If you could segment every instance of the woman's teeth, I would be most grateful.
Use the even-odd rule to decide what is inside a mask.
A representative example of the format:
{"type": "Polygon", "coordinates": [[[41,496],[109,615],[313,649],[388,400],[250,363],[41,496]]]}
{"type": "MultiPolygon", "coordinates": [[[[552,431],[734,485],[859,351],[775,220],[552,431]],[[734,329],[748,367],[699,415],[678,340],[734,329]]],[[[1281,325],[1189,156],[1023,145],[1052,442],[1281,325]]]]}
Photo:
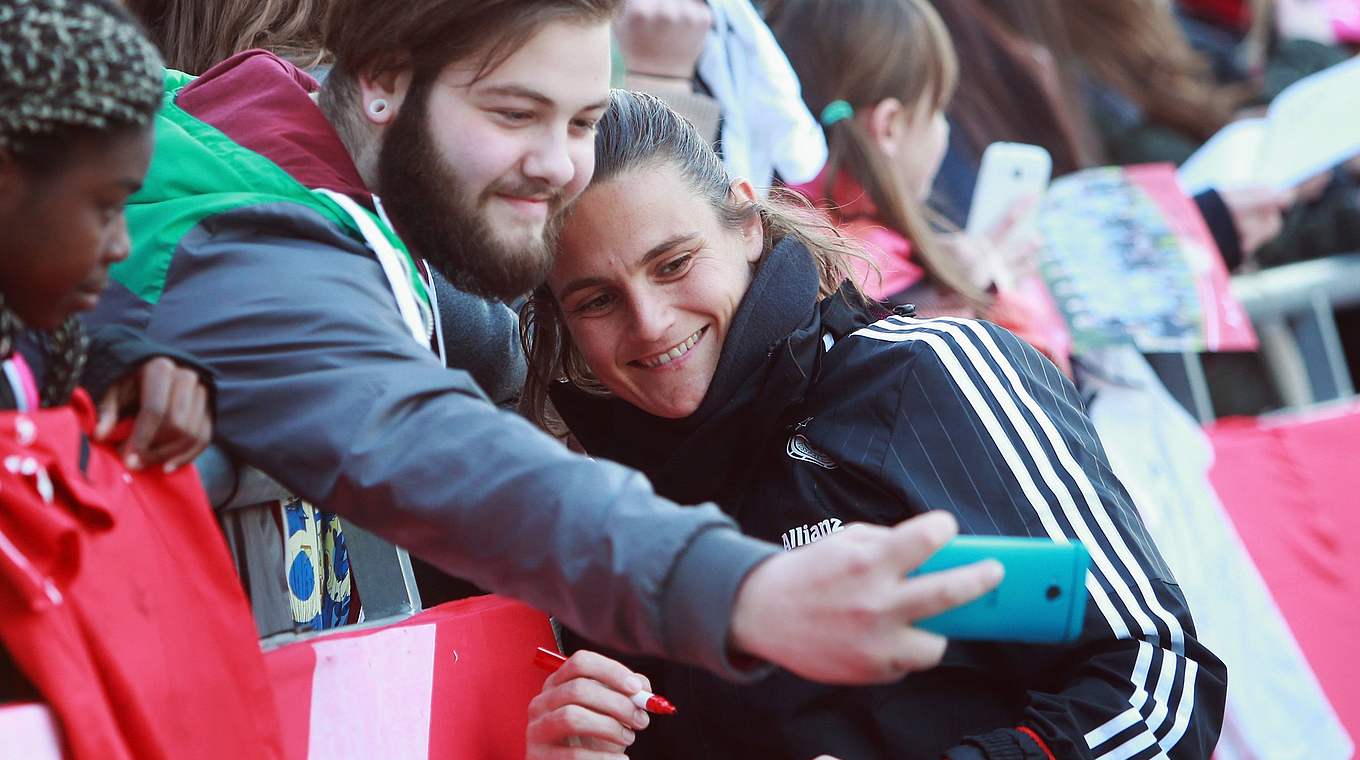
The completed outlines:
{"type": "Polygon", "coordinates": [[[687,353],[697,342],[707,328],[705,327],[695,332],[684,341],[665,352],[639,362],[643,366],[647,368],[655,368],[665,365],[687,353]]]}

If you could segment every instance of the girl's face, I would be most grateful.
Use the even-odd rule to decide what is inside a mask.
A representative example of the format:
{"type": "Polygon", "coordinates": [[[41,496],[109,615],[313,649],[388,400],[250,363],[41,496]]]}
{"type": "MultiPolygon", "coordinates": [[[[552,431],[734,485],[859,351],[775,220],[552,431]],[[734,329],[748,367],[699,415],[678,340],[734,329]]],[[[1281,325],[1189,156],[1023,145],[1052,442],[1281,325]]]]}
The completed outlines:
{"type": "Polygon", "coordinates": [[[23,168],[6,152],[0,151],[0,255],[0,286],[7,305],[29,328],[54,329],[75,312],[93,309],[109,278],[109,267],[127,257],[131,248],[123,212],[126,199],[140,187],[149,165],[154,142],[151,128],[124,131],[103,139],[78,142],[62,157],[60,166],[48,172],[23,168]]]}
{"type": "Polygon", "coordinates": [[[922,98],[914,108],[903,108],[896,117],[902,121],[897,127],[892,154],[899,175],[916,200],[925,201],[929,195],[947,148],[950,128],[943,112],[934,108],[929,98],[922,98]]]}
{"type": "MultiPolygon", "coordinates": [[[[751,273],[763,250],[760,220],[754,219],[741,231],[723,227],[715,210],[693,190],[675,167],[665,164],[631,170],[587,189],[568,214],[560,239],[559,252],[547,283],[564,316],[569,335],[598,379],[621,399],[653,415],[673,419],[690,416],[702,403],[713,377],[732,319],[751,281],[751,273]]],[[[737,182],[732,191],[739,200],[755,200],[749,183],[737,182]]]]}

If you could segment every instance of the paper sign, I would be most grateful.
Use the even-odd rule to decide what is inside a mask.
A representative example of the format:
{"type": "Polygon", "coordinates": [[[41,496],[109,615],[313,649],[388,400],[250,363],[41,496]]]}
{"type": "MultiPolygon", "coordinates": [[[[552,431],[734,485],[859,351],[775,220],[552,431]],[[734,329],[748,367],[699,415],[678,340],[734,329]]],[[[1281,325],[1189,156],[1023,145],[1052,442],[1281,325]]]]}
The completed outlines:
{"type": "Polygon", "coordinates": [[[1131,343],[1146,352],[1255,350],[1256,337],[1244,309],[1231,297],[1228,274],[1209,231],[1193,201],[1182,192],[1170,163],[1124,167],[1106,167],[1079,172],[1054,181],[1040,211],[1039,224],[1047,242],[1040,256],[1040,271],[1070,328],[1076,354],[1105,346],[1131,343]]]}
{"type": "Polygon", "coordinates": [[[1360,58],[1354,58],[1298,81],[1279,94],[1271,104],[1265,119],[1248,119],[1230,124],[1208,141],[1183,164],[1179,175],[1185,192],[1192,196],[1209,189],[1260,185],[1282,190],[1290,188],[1360,153],[1360,58]]]}

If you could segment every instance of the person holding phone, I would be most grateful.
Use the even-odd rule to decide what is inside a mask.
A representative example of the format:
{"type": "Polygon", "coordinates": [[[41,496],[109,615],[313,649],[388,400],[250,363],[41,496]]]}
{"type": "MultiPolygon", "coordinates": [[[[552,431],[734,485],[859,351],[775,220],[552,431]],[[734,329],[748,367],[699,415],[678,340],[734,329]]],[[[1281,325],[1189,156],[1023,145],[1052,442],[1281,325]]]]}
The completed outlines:
{"type": "MultiPolygon", "coordinates": [[[[781,671],[756,684],[735,685],[681,665],[630,659],[614,668],[582,653],[575,669],[563,668],[531,709],[530,726],[563,728],[530,735],[531,757],[551,757],[553,747],[581,743],[598,757],[809,758],[822,753],[845,758],[1092,757],[1158,747],[1172,758],[1208,758],[1217,738],[1227,676],[1219,660],[1199,643],[1184,600],[1107,462],[1073,385],[1027,344],[999,326],[966,319],[919,320],[867,300],[850,277],[861,248],[788,191],[760,200],[749,182],[729,177],[718,157],[692,126],[650,95],[616,91],[597,129],[595,179],[565,216],[553,269],[521,314],[530,367],[524,402],[531,419],[560,434],[563,422],[589,454],[637,467],[670,499],[714,501],[748,533],[798,553],[817,554],[828,537],[927,513],[941,531],[1082,541],[1094,558],[1084,627],[1074,645],[1048,646],[953,641],[940,666],[890,685],[860,687],[820,685],[781,671]],[[625,682],[639,674],[679,709],[675,716],[647,720],[627,710],[625,682]]],[[[860,5],[924,14],[923,6],[906,0],[864,0],[860,5]]],[[[919,615],[903,621],[902,637],[923,637],[919,615]]],[[[816,630],[787,629],[790,641],[817,635],[816,630]]]]}
{"type": "MultiPolygon", "coordinates": [[[[1026,288],[1017,286],[1035,274],[1041,239],[1034,225],[1023,223],[1037,206],[1038,195],[1015,198],[991,224],[971,230],[938,231],[938,218],[925,204],[949,145],[950,127],[945,117],[955,86],[957,63],[945,32],[915,22],[912,33],[885,41],[893,55],[857,55],[860,35],[846,28],[831,9],[794,2],[778,2],[770,7],[770,25],[800,79],[804,100],[824,126],[829,152],[827,164],[819,176],[794,188],[827,210],[837,224],[864,242],[872,266],[856,266],[857,281],[868,295],[894,303],[911,303],[923,315],[965,315],[994,321],[1021,336],[1069,375],[1070,338],[1059,316],[1026,288]],[[936,33],[940,44],[922,48],[909,45],[936,33]],[[809,16],[825,13],[827,17],[809,22],[809,16]],[[924,51],[941,50],[938,57],[924,51]]],[[[877,7],[847,7],[844,12],[861,21],[879,13],[877,7]]]]}

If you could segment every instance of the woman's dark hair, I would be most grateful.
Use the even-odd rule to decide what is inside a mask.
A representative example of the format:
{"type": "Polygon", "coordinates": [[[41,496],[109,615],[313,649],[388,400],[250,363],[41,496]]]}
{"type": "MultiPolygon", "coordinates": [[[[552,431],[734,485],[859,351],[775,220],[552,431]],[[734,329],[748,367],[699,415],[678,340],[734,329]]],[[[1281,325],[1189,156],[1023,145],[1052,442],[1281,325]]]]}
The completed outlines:
{"type": "Polygon", "coordinates": [[[949,31],[959,60],[959,84],[949,111],[952,122],[978,152],[994,141],[1007,141],[1042,145],[1052,156],[1055,177],[1096,163],[1095,156],[1084,155],[1077,128],[1070,121],[1056,64],[1046,50],[1017,36],[976,0],[934,0],[933,4],[949,31]]]}
{"type": "MultiPolygon", "coordinates": [[[[857,243],[840,235],[827,219],[794,192],[775,190],[765,200],[739,201],[731,191],[732,180],[712,147],[693,126],[656,97],[643,93],[613,90],[608,109],[597,126],[595,141],[595,170],[591,187],[596,187],[642,169],[664,166],[677,167],[691,192],[704,199],[717,214],[720,224],[729,230],[743,230],[755,217],[760,219],[763,236],[762,262],[776,242],[790,236],[803,244],[813,256],[819,271],[819,293],[823,298],[835,293],[852,273],[848,258],[862,256],[857,243]]],[[[553,431],[555,424],[548,412],[548,388],[561,377],[589,392],[604,396],[609,392],[599,383],[570,338],[560,308],[546,284],[537,288],[521,310],[521,337],[529,365],[521,407],[525,414],[539,425],[553,431]]]]}
{"type": "Polygon", "coordinates": [[[1248,94],[1245,88],[1215,84],[1208,61],[1194,51],[1175,18],[1171,3],[1160,0],[1101,0],[1097,2],[1059,2],[1055,0],[984,0],[988,7],[1013,30],[1049,50],[1065,71],[1065,85],[1075,98],[1083,75],[1116,91],[1139,107],[1150,122],[1158,123],[1198,140],[1206,140],[1232,119],[1235,109],[1244,103],[1248,94]]]}
{"type": "Polygon", "coordinates": [[[196,75],[239,52],[256,48],[268,49],[304,69],[324,63],[325,59],[321,38],[326,0],[126,0],[127,7],[137,15],[147,27],[150,37],[162,51],[169,67],[196,75]]]}

